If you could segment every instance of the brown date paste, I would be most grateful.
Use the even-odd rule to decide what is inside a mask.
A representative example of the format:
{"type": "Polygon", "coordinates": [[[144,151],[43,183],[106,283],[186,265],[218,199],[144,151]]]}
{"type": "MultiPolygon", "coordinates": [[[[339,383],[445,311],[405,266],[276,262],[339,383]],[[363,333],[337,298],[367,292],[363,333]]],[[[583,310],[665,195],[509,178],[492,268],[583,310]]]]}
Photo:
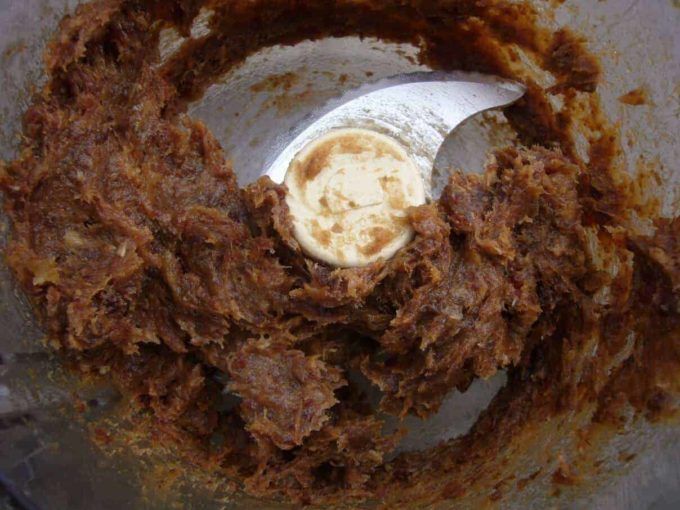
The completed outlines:
{"type": "Polygon", "coordinates": [[[601,116],[596,94],[600,66],[575,35],[538,28],[536,12],[522,3],[501,1],[357,0],[158,1],[97,0],[64,19],[46,51],[47,84],[35,96],[24,117],[22,146],[18,158],[0,167],[0,182],[14,232],[6,257],[63,358],[85,373],[105,375],[138,407],[149,411],[158,435],[175,441],[188,458],[260,497],[281,497],[303,502],[380,501],[387,507],[422,506],[474,492],[497,502],[506,483],[523,487],[531,477],[514,482],[499,471],[502,459],[510,465],[523,440],[538,424],[560,423],[569,411],[592,409],[581,431],[626,420],[626,408],[655,421],[676,410],[680,362],[680,219],[661,219],[636,198],[630,181],[617,166],[617,133],[601,116]],[[483,176],[454,171],[439,201],[409,211],[416,238],[392,259],[359,269],[333,269],[304,257],[291,234],[284,188],[264,178],[241,190],[220,145],[202,123],[185,115],[186,106],[217,78],[259,48],[321,37],[355,34],[418,44],[422,62],[436,69],[470,69],[497,74],[527,82],[528,94],[506,113],[522,144],[493,154],[483,176]],[[452,390],[465,391],[475,378],[488,378],[503,367],[509,380],[468,434],[425,451],[389,457],[400,435],[383,433],[383,420],[348,375],[359,372],[382,392],[381,413],[430,417],[452,390]],[[165,62],[158,52],[159,30],[172,26],[185,36],[200,8],[213,9],[209,35],[190,39],[165,62]],[[519,48],[555,77],[549,88],[532,79],[517,62],[519,48]],[[571,123],[592,124],[588,158],[579,157],[569,132],[571,123]],[[239,397],[238,406],[225,409],[219,405],[225,391],[239,397]],[[634,227],[633,214],[655,226],[644,233],[634,227]],[[565,105],[558,113],[547,99],[550,94],[560,94],[565,105]]]}

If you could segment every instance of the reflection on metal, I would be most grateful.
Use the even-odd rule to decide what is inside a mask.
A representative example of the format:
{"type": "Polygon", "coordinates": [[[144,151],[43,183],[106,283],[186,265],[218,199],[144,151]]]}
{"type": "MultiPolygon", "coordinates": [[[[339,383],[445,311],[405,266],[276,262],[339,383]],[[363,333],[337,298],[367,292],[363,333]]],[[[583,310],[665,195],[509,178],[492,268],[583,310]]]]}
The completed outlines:
{"type": "Polygon", "coordinates": [[[482,74],[462,72],[420,72],[396,76],[365,85],[345,93],[341,98],[332,100],[320,109],[314,112],[289,135],[290,142],[268,167],[266,174],[275,182],[282,182],[293,158],[306,145],[332,129],[349,127],[371,129],[393,137],[402,143],[418,166],[428,191],[432,189],[432,167],[438,152],[447,136],[466,119],[483,111],[508,105],[521,98],[525,91],[525,86],[517,83],[482,74]]]}

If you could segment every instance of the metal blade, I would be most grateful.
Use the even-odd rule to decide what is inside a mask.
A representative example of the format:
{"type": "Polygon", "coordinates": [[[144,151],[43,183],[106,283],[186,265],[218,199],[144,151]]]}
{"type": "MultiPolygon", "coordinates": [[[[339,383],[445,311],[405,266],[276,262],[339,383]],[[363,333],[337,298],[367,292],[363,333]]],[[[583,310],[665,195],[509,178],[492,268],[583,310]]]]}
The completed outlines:
{"type": "Polygon", "coordinates": [[[508,105],[520,98],[526,90],[523,85],[493,76],[464,72],[432,72],[401,75],[357,88],[330,102],[289,134],[292,140],[270,165],[266,173],[275,182],[282,182],[293,158],[306,145],[331,129],[349,127],[372,129],[393,137],[401,142],[410,153],[421,171],[427,190],[431,188],[432,167],[438,151],[447,135],[467,118],[483,111],[508,105]]]}

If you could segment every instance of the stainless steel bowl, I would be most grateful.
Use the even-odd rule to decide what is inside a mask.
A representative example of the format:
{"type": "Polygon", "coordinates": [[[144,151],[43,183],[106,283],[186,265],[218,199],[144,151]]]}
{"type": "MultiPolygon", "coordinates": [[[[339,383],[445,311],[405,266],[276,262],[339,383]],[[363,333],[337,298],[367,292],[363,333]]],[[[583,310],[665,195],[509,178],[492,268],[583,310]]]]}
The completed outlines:
{"type": "MultiPolygon", "coordinates": [[[[161,493],[148,475],[156,462],[141,449],[105,454],[90,441],[98,420],[112,420],[117,395],[102,388],[78,388],[86,412],[73,415],[73,383],[41,342],[42,334],[4,264],[0,266],[0,482],[28,507],[81,509],[146,508],[264,508],[263,504],[245,496],[208,493],[198,484],[179,479],[161,493]]],[[[649,164],[657,165],[664,182],[661,199],[666,214],[680,214],[680,143],[680,9],[677,0],[568,0],[564,3],[535,0],[548,25],[556,27],[566,25],[585,35],[591,49],[602,59],[605,80],[599,90],[608,116],[619,121],[625,154],[631,174],[649,164]],[[651,100],[645,107],[629,108],[616,100],[621,94],[644,85],[651,100]]],[[[286,131],[331,97],[370,79],[426,69],[416,63],[414,46],[348,37],[269,48],[254,55],[211,87],[201,100],[192,105],[189,113],[204,121],[231,157],[242,185],[257,179],[258,158],[263,148],[277,145],[277,134],[286,131]],[[272,89],[257,86],[270,76],[293,72],[297,79],[286,88],[272,89]]],[[[594,477],[586,486],[551,496],[549,481],[539,479],[522,493],[511,494],[505,503],[511,507],[554,508],[659,509],[680,507],[680,427],[668,424],[655,426],[643,425],[619,434],[604,451],[604,474],[594,477]],[[624,448],[636,457],[629,463],[622,462],[619,453],[624,448]]],[[[59,0],[0,0],[1,111],[0,158],[9,160],[16,152],[21,116],[34,85],[41,82],[41,53],[47,38],[63,15],[73,10],[78,2],[59,0]]],[[[489,381],[477,381],[466,394],[453,393],[438,414],[425,422],[409,418],[406,422],[410,432],[399,448],[403,451],[427,447],[465,432],[505,380],[502,373],[489,381]]],[[[488,149],[513,140],[513,134],[498,112],[468,121],[450,137],[437,163],[442,169],[451,164],[473,170],[481,168],[488,149]]],[[[161,51],[167,56],[178,46],[179,35],[165,32],[161,51]]],[[[194,38],[208,30],[201,15],[192,28],[194,38]]],[[[5,247],[9,226],[2,216],[0,247],[5,247]]],[[[536,449],[559,443],[538,438],[536,449]]],[[[460,501],[462,508],[474,503],[460,501]]]]}

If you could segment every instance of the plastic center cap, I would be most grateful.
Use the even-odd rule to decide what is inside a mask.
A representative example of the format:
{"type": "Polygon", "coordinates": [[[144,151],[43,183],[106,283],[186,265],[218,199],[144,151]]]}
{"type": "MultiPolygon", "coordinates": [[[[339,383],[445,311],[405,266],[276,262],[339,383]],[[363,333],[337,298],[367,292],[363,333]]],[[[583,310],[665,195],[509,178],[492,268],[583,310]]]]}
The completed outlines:
{"type": "Polygon", "coordinates": [[[333,130],[304,147],[290,164],[285,180],[288,190],[287,201],[293,221],[294,236],[308,255],[332,265],[346,267],[363,266],[382,258],[387,259],[411,240],[413,233],[406,217],[408,207],[422,205],[425,201],[425,192],[421,176],[416,165],[402,146],[391,137],[366,129],[349,128],[333,130]]]}
{"type": "Polygon", "coordinates": [[[363,165],[353,166],[351,162],[344,162],[349,167],[340,169],[332,175],[323,191],[321,199],[332,213],[340,213],[355,209],[382,204],[386,195],[380,185],[378,172],[366,172],[363,165]]]}

